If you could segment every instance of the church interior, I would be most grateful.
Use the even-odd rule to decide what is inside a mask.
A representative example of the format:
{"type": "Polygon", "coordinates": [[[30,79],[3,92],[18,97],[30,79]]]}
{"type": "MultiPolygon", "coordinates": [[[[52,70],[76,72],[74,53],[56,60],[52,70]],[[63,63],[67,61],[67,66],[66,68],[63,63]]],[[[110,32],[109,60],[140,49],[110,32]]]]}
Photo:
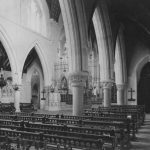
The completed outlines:
{"type": "Polygon", "coordinates": [[[150,144],[150,86],[150,0],[44,0],[0,0],[0,150],[149,150],[150,144]]]}

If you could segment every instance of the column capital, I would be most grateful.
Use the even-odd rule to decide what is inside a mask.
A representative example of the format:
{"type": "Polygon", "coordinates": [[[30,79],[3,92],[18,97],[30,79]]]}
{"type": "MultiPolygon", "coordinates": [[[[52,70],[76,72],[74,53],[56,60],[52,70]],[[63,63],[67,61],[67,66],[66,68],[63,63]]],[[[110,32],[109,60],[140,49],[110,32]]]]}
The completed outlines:
{"type": "Polygon", "coordinates": [[[117,89],[118,90],[124,90],[126,86],[126,84],[118,84],[116,85],[117,89]]]}
{"type": "Polygon", "coordinates": [[[102,81],[104,82],[100,82],[102,83],[102,87],[105,89],[106,88],[107,89],[111,89],[111,88],[113,84],[113,82],[109,81],[102,81]]]}
{"type": "Polygon", "coordinates": [[[81,86],[81,87],[85,86],[86,81],[88,78],[88,72],[75,72],[70,74],[70,79],[72,86],[75,86],[73,87],[78,86],[78,87],[81,86]]]}

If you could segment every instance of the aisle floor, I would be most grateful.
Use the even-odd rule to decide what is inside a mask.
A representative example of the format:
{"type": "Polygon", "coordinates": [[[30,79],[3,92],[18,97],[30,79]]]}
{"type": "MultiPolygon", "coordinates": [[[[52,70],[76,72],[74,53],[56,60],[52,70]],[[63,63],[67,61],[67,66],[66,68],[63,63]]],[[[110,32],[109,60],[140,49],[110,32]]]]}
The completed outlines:
{"type": "Polygon", "coordinates": [[[147,114],[146,117],[144,125],[140,128],[137,134],[137,141],[135,142],[131,142],[131,146],[130,150],[150,150],[150,114],[147,114]]]}

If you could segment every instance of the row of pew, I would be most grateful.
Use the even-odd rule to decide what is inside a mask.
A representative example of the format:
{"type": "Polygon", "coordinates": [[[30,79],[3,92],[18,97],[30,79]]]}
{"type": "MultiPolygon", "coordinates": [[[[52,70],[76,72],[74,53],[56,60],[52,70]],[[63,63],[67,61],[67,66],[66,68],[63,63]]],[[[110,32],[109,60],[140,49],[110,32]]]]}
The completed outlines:
{"type": "MultiPolygon", "coordinates": [[[[11,112],[15,112],[16,110],[14,106],[14,103],[0,103],[0,112],[2,113],[11,112]]],[[[31,103],[20,103],[20,108],[21,112],[32,112],[37,110],[35,109],[33,104],[31,103]]]]}
{"type": "Polygon", "coordinates": [[[84,111],[82,116],[78,116],[60,115],[59,114],[53,115],[49,114],[27,113],[17,113],[13,112],[9,113],[0,113],[0,139],[8,139],[6,140],[2,140],[2,145],[8,146],[7,141],[12,141],[8,143],[16,143],[18,147],[24,147],[28,145],[30,149],[33,145],[37,149],[41,149],[48,150],[54,148],[59,150],[62,149],[74,149],[72,148],[91,150],[103,150],[109,148],[114,149],[118,148],[122,149],[125,147],[130,147],[130,141],[136,139],[136,134],[139,128],[144,124],[145,114],[144,110],[144,106],[114,106],[110,108],[93,108],[85,110],[84,111]]]}

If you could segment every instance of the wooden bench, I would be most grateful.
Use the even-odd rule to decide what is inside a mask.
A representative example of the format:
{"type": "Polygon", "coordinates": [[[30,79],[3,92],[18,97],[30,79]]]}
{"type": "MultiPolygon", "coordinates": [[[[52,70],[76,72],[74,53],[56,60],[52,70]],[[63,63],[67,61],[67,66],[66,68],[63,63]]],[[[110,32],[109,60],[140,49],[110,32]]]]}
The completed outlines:
{"type": "Polygon", "coordinates": [[[20,108],[21,112],[32,112],[36,111],[34,108],[33,104],[31,103],[20,103],[20,108]]]}
{"type": "Polygon", "coordinates": [[[82,126],[84,127],[71,126],[67,126],[67,128],[66,129],[64,125],[42,124],[40,123],[28,123],[28,127],[26,127],[22,129],[21,126],[21,121],[20,121],[1,120],[0,121],[0,127],[3,128],[9,128],[13,129],[22,130],[33,132],[39,132],[39,131],[44,133],[51,134],[74,136],[76,135],[76,137],[82,136],[83,137],[85,133],[86,135],[84,136],[92,136],[96,135],[104,141],[104,143],[110,143],[112,147],[116,146],[117,144],[115,139],[117,139],[119,145],[129,145],[129,139],[130,139],[124,130],[120,129],[117,129],[113,130],[112,128],[108,127],[103,129],[99,128],[95,129],[96,128],[86,127],[82,126]],[[126,140],[126,141],[124,140],[125,138],[126,140]],[[109,134],[109,138],[108,136],[109,134]]]}
{"type": "Polygon", "coordinates": [[[0,111],[1,113],[4,112],[2,113],[11,112],[15,112],[15,110],[14,103],[0,103],[0,111]]]}
{"type": "Polygon", "coordinates": [[[72,146],[70,147],[79,148],[86,148],[94,150],[101,150],[103,146],[103,143],[101,139],[96,139],[77,137],[68,136],[58,135],[45,134],[37,132],[38,133],[22,131],[17,131],[9,129],[1,129],[0,132],[0,137],[5,137],[6,135],[10,138],[14,138],[19,137],[24,139],[27,140],[42,142],[46,141],[47,143],[52,144],[56,144],[60,143],[60,145],[65,145],[67,144],[72,146]]]}

